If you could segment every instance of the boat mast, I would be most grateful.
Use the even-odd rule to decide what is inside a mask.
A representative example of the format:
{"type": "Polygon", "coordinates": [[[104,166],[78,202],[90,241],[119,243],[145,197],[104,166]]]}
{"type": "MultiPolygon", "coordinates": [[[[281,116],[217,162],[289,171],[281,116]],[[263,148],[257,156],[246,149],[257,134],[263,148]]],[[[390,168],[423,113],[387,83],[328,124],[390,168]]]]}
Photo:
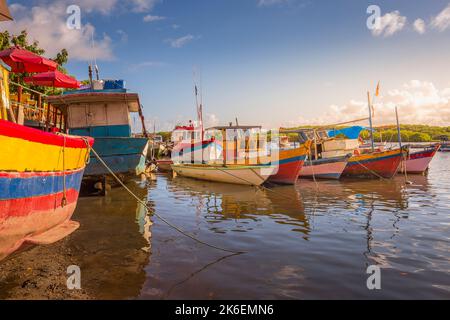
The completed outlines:
{"type": "Polygon", "coordinates": [[[401,131],[399,122],[398,109],[396,105],[395,110],[396,115],[397,129],[399,145],[400,149],[402,149],[402,144],[401,131]]]}
{"type": "Polygon", "coordinates": [[[373,153],[375,149],[374,146],[373,128],[372,115],[372,107],[370,97],[370,93],[368,90],[367,95],[368,100],[369,114],[369,121],[370,131],[371,147],[373,153]]]}

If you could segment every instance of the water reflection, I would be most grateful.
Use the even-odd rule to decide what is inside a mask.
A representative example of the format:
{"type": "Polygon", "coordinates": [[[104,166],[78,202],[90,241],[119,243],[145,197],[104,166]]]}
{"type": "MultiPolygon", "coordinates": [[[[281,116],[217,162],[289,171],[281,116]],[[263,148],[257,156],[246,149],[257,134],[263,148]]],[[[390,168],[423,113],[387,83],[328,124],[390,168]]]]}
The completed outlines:
{"type": "MultiPolygon", "coordinates": [[[[210,223],[210,229],[217,233],[227,233],[229,230],[220,227],[220,222],[228,220],[233,220],[237,222],[241,220],[250,220],[254,222],[259,222],[264,215],[279,224],[292,226],[292,231],[300,232],[307,236],[310,228],[301,196],[297,189],[292,186],[287,186],[272,188],[254,188],[246,186],[223,184],[219,183],[199,181],[181,177],[178,177],[170,181],[171,189],[176,190],[181,190],[198,201],[195,207],[197,216],[202,215],[206,222],[210,223]]],[[[252,229],[247,229],[244,224],[237,223],[235,228],[230,231],[241,232],[251,231],[252,229]]]]}
{"type": "MultiPolygon", "coordinates": [[[[133,199],[125,192],[119,189],[113,189],[106,198],[81,198],[75,218],[82,222],[80,230],[71,237],[70,243],[78,257],[78,262],[83,274],[83,288],[95,293],[97,299],[128,299],[138,296],[146,277],[144,267],[148,264],[151,246],[151,229],[152,223],[144,206],[133,199]]],[[[146,188],[131,181],[129,186],[141,199],[146,200],[146,188]]]]}
{"type": "MultiPolygon", "coordinates": [[[[263,189],[207,182],[159,174],[156,181],[130,185],[134,192],[147,201],[149,211],[130,197],[124,190],[116,189],[106,198],[81,198],[74,218],[81,222],[81,229],[64,241],[56,255],[66,257],[70,253],[70,263],[80,265],[82,272],[82,286],[95,298],[127,299],[131,298],[154,299],[211,299],[394,298],[437,298],[448,297],[450,284],[449,267],[449,219],[448,214],[450,194],[448,160],[443,154],[433,164],[428,176],[401,176],[389,181],[365,180],[322,181],[317,184],[312,181],[302,180],[295,186],[279,186],[263,189]],[[229,256],[185,237],[156,218],[151,217],[154,212],[203,241],[225,248],[247,253],[229,256]],[[377,292],[366,290],[366,267],[371,264],[382,265],[382,290],[377,292]]],[[[0,293],[5,292],[10,296],[11,291],[0,283],[0,293]]],[[[24,268],[35,267],[32,262],[25,261],[24,268]]],[[[16,287],[20,288],[21,283],[18,279],[16,287]]],[[[34,261],[41,261],[38,254],[34,261]]]]}

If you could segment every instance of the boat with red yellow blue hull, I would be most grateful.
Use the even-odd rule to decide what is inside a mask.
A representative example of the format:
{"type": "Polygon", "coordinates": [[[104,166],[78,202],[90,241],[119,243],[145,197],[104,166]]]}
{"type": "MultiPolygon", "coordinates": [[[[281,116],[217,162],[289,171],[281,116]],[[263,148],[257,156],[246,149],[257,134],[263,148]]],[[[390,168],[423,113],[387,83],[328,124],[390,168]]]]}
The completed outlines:
{"type": "Polygon", "coordinates": [[[70,220],[77,204],[80,186],[89,152],[94,140],[90,138],[76,137],[49,133],[30,128],[4,120],[0,120],[0,260],[20,248],[24,243],[41,244],[48,244],[58,241],[74,231],[79,227],[78,223],[70,220]]]}
{"type": "Polygon", "coordinates": [[[293,185],[297,181],[304,164],[306,158],[309,153],[309,149],[311,142],[307,142],[298,148],[292,149],[281,149],[279,152],[279,159],[276,163],[272,163],[277,167],[276,173],[269,177],[267,182],[271,183],[293,185]]]}
{"type": "Polygon", "coordinates": [[[396,175],[403,159],[407,158],[409,147],[405,146],[397,149],[382,151],[374,151],[376,152],[367,151],[361,154],[352,156],[349,160],[343,173],[343,177],[352,177],[375,178],[383,178],[390,179],[396,175]]]}

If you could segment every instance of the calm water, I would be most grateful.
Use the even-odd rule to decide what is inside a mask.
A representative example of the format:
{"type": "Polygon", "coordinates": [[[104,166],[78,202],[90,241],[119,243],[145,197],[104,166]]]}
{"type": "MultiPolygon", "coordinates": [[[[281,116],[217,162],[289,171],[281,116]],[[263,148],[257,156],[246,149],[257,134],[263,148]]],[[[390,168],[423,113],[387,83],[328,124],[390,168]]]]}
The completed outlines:
{"type": "Polygon", "coordinates": [[[301,181],[294,187],[277,187],[264,191],[248,187],[211,183],[159,174],[156,181],[144,183],[134,182],[130,184],[133,190],[149,202],[150,214],[121,190],[113,190],[107,198],[81,198],[74,219],[81,222],[82,227],[64,242],[83,272],[82,284],[95,298],[142,299],[308,299],[315,298],[324,299],[353,298],[360,299],[401,298],[450,299],[450,154],[439,154],[433,162],[428,176],[408,176],[412,184],[405,185],[403,176],[391,181],[367,181],[319,182],[301,181]],[[199,244],[181,235],[153,216],[154,212],[175,223],[184,230],[211,244],[247,253],[234,256],[199,244]],[[373,263],[382,267],[382,290],[370,292],[366,286],[366,268],[373,263]]]}

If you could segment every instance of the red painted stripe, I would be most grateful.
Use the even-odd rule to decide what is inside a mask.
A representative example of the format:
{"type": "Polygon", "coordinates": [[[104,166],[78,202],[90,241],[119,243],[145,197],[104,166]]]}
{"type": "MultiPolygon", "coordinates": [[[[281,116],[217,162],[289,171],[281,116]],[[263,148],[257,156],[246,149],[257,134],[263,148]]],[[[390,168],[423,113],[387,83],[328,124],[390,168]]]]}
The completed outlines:
{"type": "MultiPolygon", "coordinates": [[[[50,215],[55,209],[61,207],[63,195],[62,191],[61,193],[36,197],[7,200],[0,201],[0,223],[4,219],[11,217],[21,217],[26,216],[31,214],[35,211],[48,211],[50,215]]],[[[69,189],[66,193],[67,204],[77,202],[78,196],[78,191],[74,189],[69,189]]]]}
{"type": "MultiPolygon", "coordinates": [[[[54,134],[45,132],[13,123],[5,120],[0,120],[0,135],[16,138],[48,145],[53,145],[63,147],[64,145],[64,137],[59,135],[54,134]]],[[[71,137],[66,136],[65,146],[71,148],[86,148],[86,144],[81,138],[71,137]]],[[[94,139],[88,138],[89,143],[92,146],[94,142],[94,139]]]]}
{"type": "Polygon", "coordinates": [[[435,149],[431,150],[423,151],[412,153],[411,152],[409,159],[411,160],[423,158],[434,157],[435,154],[437,150],[433,150],[435,149]]]}
{"type": "Polygon", "coordinates": [[[372,160],[369,162],[362,162],[362,165],[356,162],[351,165],[346,167],[344,171],[344,175],[372,175],[376,176],[371,172],[375,172],[376,174],[385,178],[391,178],[396,174],[401,162],[402,157],[401,153],[397,155],[392,157],[372,160]]]}
{"type": "MultiPolygon", "coordinates": [[[[57,171],[59,172],[0,172],[0,178],[27,178],[38,177],[59,176],[63,176],[65,172],[61,171],[57,171]]],[[[75,170],[66,170],[65,173],[66,176],[79,173],[81,171],[85,169],[83,168],[75,170]]]]}
{"type": "Polygon", "coordinates": [[[291,162],[284,164],[279,165],[277,173],[269,178],[269,182],[272,182],[286,184],[295,184],[299,176],[301,170],[303,166],[304,162],[303,160],[298,160],[300,161],[291,162]]]}

